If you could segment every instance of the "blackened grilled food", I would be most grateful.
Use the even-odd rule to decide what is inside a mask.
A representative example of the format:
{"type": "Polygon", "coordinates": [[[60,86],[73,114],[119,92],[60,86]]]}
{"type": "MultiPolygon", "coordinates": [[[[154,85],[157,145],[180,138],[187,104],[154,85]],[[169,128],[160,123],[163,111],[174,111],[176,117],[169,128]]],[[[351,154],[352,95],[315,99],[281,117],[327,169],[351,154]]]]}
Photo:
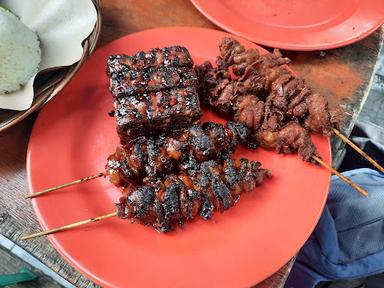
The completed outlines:
{"type": "Polygon", "coordinates": [[[201,113],[198,95],[195,88],[190,87],[184,88],[174,88],[174,89],[135,95],[122,98],[118,98],[114,100],[115,114],[117,129],[122,144],[126,144],[133,139],[143,135],[147,136],[159,134],[171,128],[178,129],[188,126],[200,120],[201,113]]]}
{"type": "Polygon", "coordinates": [[[188,51],[185,47],[177,46],[170,46],[172,47],[158,48],[153,48],[146,52],[145,51],[141,51],[131,56],[123,54],[111,55],[108,60],[108,64],[107,73],[109,76],[115,73],[123,73],[129,70],[144,70],[153,67],[175,66],[176,67],[187,67],[192,68],[193,62],[190,55],[188,51]]]}
{"type": "Polygon", "coordinates": [[[164,67],[152,67],[145,70],[128,70],[124,72],[110,74],[110,85],[109,87],[113,97],[118,98],[134,95],[159,91],[166,90],[177,87],[191,87],[196,89],[197,85],[197,77],[195,73],[191,68],[185,67],[177,67],[168,66],[164,67]]]}
{"type": "Polygon", "coordinates": [[[145,225],[149,225],[161,232],[167,232],[174,229],[178,224],[180,225],[199,216],[207,220],[211,218],[214,210],[223,212],[233,206],[238,200],[241,193],[253,191],[258,186],[262,183],[265,178],[272,176],[268,170],[260,168],[261,163],[254,161],[250,161],[246,159],[241,159],[233,160],[228,158],[220,162],[216,161],[208,161],[201,163],[199,169],[192,174],[181,173],[168,175],[161,179],[150,177],[144,179],[142,186],[136,187],[127,187],[119,201],[116,205],[119,217],[123,219],[131,219],[139,222],[145,225]]]}
{"type": "Polygon", "coordinates": [[[328,103],[324,96],[312,92],[309,86],[301,79],[294,76],[285,64],[289,63],[289,59],[283,57],[279,51],[275,50],[272,54],[258,55],[257,51],[253,49],[246,50],[239,42],[231,38],[224,38],[219,45],[220,54],[216,60],[217,67],[213,67],[209,61],[195,67],[199,81],[199,92],[202,103],[208,105],[221,113],[231,115],[236,122],[242,123],[252,130],[259,144],[268,148],[275,148],[278,152],[285,153],[297,151],[303,160],[311,161],[313,155],[318,155],[310,137],[309,132],[330,136],[332,132],[332,128],[337,126],[340,121],[340,111],[336,109],[332,110],[328,108],[328,103]],[[235,77],[230,77],[230,67],[235,77]]]}
{"type": "Polygon", "coordinates": [[[140,183],[143,178],[147,176],[161,176],[176,171],[187,171],[191,173],[196,170],[201,162],[213,159],[222,159],[231,155],[235,150],[239,143],[249,143],[249,130],[245,125],[229,122],[225,125],[211,122],[207,122],[202,125],[194,125],[172,133],[167,135],[163,134],[158,137],[141,137],[132,142],[127,145],[117,147],[116,152],[108,157],[106,169],[112,183],[117,186],[126,186],[133,183],[140,183]]]}
{"type": "Polygon", "coordinates": [[[145,52],[141,51],[132,56],[122,54],[109,56],[107,70],[110,84],[109,88],[114,99],[115,116],[118,132],[122,145],[140,136],[147,136],[156,135],[168,130],[178,129],[192,125],[200,120],[201,112],[197,90],[197,77],[193,68],[193,61],[187,49],[178,45],[164,48],[155,48],[145,52]]]}

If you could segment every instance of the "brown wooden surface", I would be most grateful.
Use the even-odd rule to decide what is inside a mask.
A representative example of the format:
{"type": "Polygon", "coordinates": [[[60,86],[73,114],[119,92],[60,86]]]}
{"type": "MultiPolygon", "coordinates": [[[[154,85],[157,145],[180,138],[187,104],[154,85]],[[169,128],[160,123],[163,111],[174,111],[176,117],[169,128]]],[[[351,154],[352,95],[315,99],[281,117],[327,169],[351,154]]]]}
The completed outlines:
{"type": "MultiPolygon", "coordinates": [[[[27,144],[35,116],[31,116],[22,123],[0,134],[0,233],[12,240],[78,287],[93,287],[93,284],[78,273],[58,254],[45,238],[40,238],[29,241],[19,241],[20,235],[40,230],[29,201],[22,198],[28,192],[25,168],[25,163],[27,144]]],[[[370,87],[370,81],[379,50],[382,44],[382,32],[378,31],[366,39],[347,47],[321,53],[317,52],[290,52],[286,54],[293,59],[292,68],[307,78],[309,83],[324,93],[333,105],[342,104],[346,111],[347,120],[342,129],[344,133],[349,133],[370,87]]],[[[103,25],[98,47],[124,35],[146,29],[164,26],[197,26],[218,29],[201,15],[188,0],[104,0],[102,3],[103,25]]],[[[254,287],[282,287],[285,278],[293,262],[292,260],[271,278],[254,287]]],[[[337,148],[340,143],[336,143],[333,147],[337,148]]],[[[255,265],[259,264],[255,258],[255,265]]]]}
{"type": "Polygon", "coordinates": [[[11,286],[14,288],[37,288],[35,287],[44,288],[62,288],[62,286],[58,284],[52,279],[44,274],[39,270],[34,268],[30,265],[11,253],[7,250],[1,247],[0,248],[0,275],[5,274],[13,274],[17,273],[20,269],[24,268],[28,268],[38,276],[38,279],[34,281],[26,282],[18,284],[11,286]]]}

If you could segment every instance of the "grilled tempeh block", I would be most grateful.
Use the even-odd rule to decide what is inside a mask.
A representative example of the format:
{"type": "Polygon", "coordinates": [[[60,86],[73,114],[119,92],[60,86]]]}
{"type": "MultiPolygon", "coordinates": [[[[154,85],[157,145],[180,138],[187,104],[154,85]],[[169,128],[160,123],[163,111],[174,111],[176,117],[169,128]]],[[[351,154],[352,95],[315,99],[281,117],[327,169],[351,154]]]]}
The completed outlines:
{"type": "Polygon", "coordinates": [[[115,112],[115,116],[117,124],[117,131],[123,144],[128,142],[137,137],[144,135],[151,135],[160,133],[170,129],[179,129],[187,126],[199,120],[201,112],[200,108],[199,99],[195,89],[191,87],[185,88],[176,88],[165,91],[154,92],[137,95],[128,96],[123,98],[118,98],[114,100],[115,112]]]}
{"type": "Polygon", "coordinates": [[[193,68],[193,62],[187,49],[179,46],[173,46],[162,48],[155,48],[145,52],[141,51],[132,56],[123,55],[112,55],[108,60],[107,74],[110,80],[109,90],[114,98],[115,115],[118,133],[122,144],[126,144],[138,137],[156,135],[168,130],[179,129],[194,124],[199,120],[201,113],[199,99],[197,93],[197,77],[193,68]]]}
{"type": "Polygon", "coordinates": [[[132,56],[124,55],[126,54],[111,55],[108,60],[108,68],[107,72],[110,77],[113,74],[123,73],[128,70],[144,70],[153,67],[175,66],[176,67],[187,67],[192,68],[193,62],[190,55],[188,51],[185,47],[177,46],[169,46],[171,47],[157,48],[153,48],[146,52],[142,51],[138,52],[132,56]]]}
{"type": "Polygon", "coordinates": [[[118,74],[113,74],[110,78],[110,91],[115,98],[119,98],[137,94],[149,93],[150,92],[166,90],[177,87],[192,87],[197,88],[197,77],[194,71],[187,67],[153,67],[146,70],[137,71],[135,70],[129,70],[124,73],[118,74]]]}

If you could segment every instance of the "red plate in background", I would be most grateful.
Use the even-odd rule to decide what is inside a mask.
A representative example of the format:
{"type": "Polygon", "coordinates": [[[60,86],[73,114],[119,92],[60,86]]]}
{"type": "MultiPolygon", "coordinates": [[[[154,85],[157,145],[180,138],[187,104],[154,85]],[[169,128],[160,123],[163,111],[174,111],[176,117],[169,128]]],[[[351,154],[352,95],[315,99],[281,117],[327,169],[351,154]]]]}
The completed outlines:
{"type": "MultiPolygon", "coordinates": [[[[48,236],[52,244],[72,265],[91,279],[105,287],[248,287],[270,276],[294,256],[309,236],[317,222],[326,199],[330,181],[330,173],[326,170],[301,161],[297,155],[281,155],[263,149],[249,150],[240,148],[235,155],[259,160],[273,172],[273,178],[255,191],[242,196],[238,204],[221,215],[216,213],[211,221],[197,220],[169,234],[160,234],[151,228],[114,218],[48,236]]],[[[176,44],[186,46],[197,64],[207,59],[213,60],[218,53],[218,42],[228,34],[219,31],[197,28],[164,28],[140,32],[119,39],[101,48],[93,54],[71,83],[40,112],[33,129],[28,149],[27,166],[29,185],[32,192],[103,171],[107,156],[115,150],[118,140],[113,119],[106,114],[112,109],[112,98],[107,89],[106,62],[108,55],[116,53],[131,54],[140,50],[176,44]]],[[[34,199],[33,204],[37,217],[44,230],[80,220],[109,213],[115,210],[113,203],[119,198],[119,191],[105,179],[98,179],[54,192],[34,199]]],[[[315,136],[313,140],[325,161],[330,162],[330,147],[328,138],[315,136]]],[[[204,112],[204,120],[224,121],[209,112],[204,112]]],[[[238,39],[248,47],[255,47],[266,53],[261,48],[247,41],[238,39]]]]}
{"type": "Polygon", "coordinates": [[[384,0],[322,0],[318,1],[298,0],[191,0],[198,10],[214,23],[225,30],[248,39],[259,44],[277,48],[292,50],[315,50],[332,49],[350,44],[364,38],[373,32],[384,23],[384,0]]]}

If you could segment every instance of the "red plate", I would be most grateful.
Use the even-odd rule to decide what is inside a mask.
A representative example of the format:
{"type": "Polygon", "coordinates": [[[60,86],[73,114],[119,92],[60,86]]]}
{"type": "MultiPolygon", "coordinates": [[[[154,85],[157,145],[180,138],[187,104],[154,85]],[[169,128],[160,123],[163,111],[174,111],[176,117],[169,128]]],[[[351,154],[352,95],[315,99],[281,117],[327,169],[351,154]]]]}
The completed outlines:
{"type": "Polygon", "coordinates": [[[384,23],[384,0],[321,0],[317,1],[299,0],[191,0],[201,13],[217,25],[230,32],[248,39],[254,42],[268,46],[291,50],[311,50],[330,49],[347,45],[366,37],[384,23]]]}
{"type": "MultiPolygon", "coordinates": [[[[295,155],[281,155],[261,149],[253,151],[243,149],[238,150],[237,155],[259,160],[274,173],[274,177],[254,193],[244,195],[237,205],[221,215],[215,213],[213,221],[198,220],[187,224],[184,229],[167,234],[160,234],[153,229],[114,218],[52,235],[48,238],[59,252],[76,268],[96,282],[106,287],[248,287],[264,279],[276,271],[296,253],[311,233],[320,215],[326,198],[331,174],[326,170],[303,162],[295,155]]],[[[112,109],[112,99],[107,89],[106,62],[108,55],[115,53],[133,53],[139,50],[176,44],[186,46],[197,64],[206,59],[213,60],[218,53],[218,42],[228,34],[218,31],[196,28],[162,28],[129,35],[106,45],[93,54],[72,82],[50,103],[40,113],[33,130],[28,150],[27,168],[29,184],[31,192],[103,171],[107,156],[113,151],[118,143],[113,119],[106,114],[112,109]]],[[[115,211],[113,202],[117,201],[120,192],[105,179],[98,179],[77,186],[68,188],[34,199],[33,205],[41,226],[47,229],[115,211]]],[[[330,146],[327,138],[314,137],[314,141],[325,161],[330,162],[330,146]]],[[[204,116],[205,120],[223,121],[207,111],[204,116]]],[[[240,40],[244,45],[264,50],[249,42],[240,40]]]]}

